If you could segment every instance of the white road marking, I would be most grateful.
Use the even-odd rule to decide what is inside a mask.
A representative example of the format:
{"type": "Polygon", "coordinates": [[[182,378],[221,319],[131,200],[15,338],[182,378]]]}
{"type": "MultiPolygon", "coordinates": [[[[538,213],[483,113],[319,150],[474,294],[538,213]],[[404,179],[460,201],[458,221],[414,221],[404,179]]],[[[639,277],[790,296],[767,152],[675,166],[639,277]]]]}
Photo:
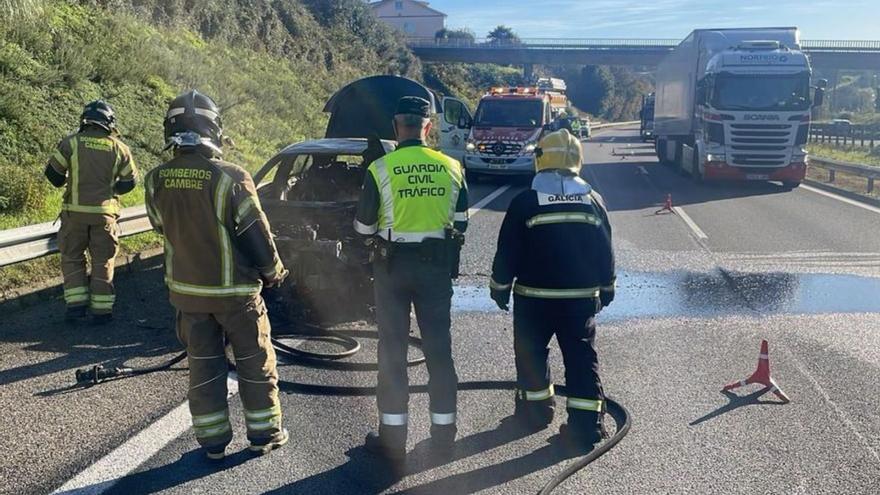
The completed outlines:
{"type": "Polygon", "coordinates": [[[645,175],[649,175],[649,173],[647,169],[643,166],[639,165],[641,166],[638,166],[638,171],[639,169],[640,174],[645,175]]]}
{"type": "Polygon", "coordinates": [[[699,240],[705,240],[709,238],[705,233],[687,213],[680,207],[674,206],[673,209],[678,216],[683,220],[696,236],[699,240]]]}
{"type": "MultiPolygon", "coordinates": [[[[187,401],[177,407],[80,473],[53,492],[53,495],[100,495],[109,490],[122,479],[133,472],[170,443],[189,430],[192,424],[187,401]]],[[[238,393],[238,379],[233,371],[227,381],[228,397],[232,397],[238,393]]]]}
{"type": "Polygon", "coordinates": [[[864,203],[830,192],[803,184],[799,188],[834,199],[844,203],[864,209],[871,212],[880,214],[880,208],[864,203]]]}
{"type": "Polygon", "coordinates": [[[500,187],[485,197],[469,208],[468,212],[468,216],[472,217],[495,199],[512,187],[509,183],[500,187]]]}
{"type": "Polygon", "coordinates": [[[868,453],[871,454],[880,464],[880,453],[874,448],[869,440],[859,431],[855,425],[849,418],[850,415],[843,411],[839,405],[834,401],[825,389],[820,383],[807,369],[795,354],[787,349],[783,348],[784,352],[788,354],[797,369],[810,381],[812,386],[822,397],[825,402],[832,408],[839,418],[847,427],[850,431],[862,444],[868,453]]]}

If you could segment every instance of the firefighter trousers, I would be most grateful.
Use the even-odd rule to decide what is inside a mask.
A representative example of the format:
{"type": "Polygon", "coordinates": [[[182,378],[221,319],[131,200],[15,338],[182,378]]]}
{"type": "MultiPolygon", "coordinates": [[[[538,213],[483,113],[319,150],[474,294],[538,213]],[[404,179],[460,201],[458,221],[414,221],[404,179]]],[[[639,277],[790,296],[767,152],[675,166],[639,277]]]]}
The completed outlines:
{"type": "Polygon", "coordinates": [[[517,376],[517,398],[536,407],[551,407],[554,394],[548,362],[550,340],[555,335],[563,356],[565,371],[565,382],[568,398],[566,403],[569,427],[586,431],[595,428],[604,409],[604,394],[600,378],[595,341],[595,318],[597,301],[593,299],[541,299],[514,295],[514,341],[517,376]]]}
{"type": "Polygon", "coordinates": [[[379,332],[377,405],[380,413],[380,426],[406,426],[408,418],[408,340],[410,332],[410,314],[413,306],[423,344],[423,350],[429,375],[428,388],[432,426],[454,428],[456,417],[457,385],[458,381],[451,350],[451,308],[452,286],[448,264],[423,260],[417,253],[402,253],[389,260],[379,260],[374,263],[374,288],[379,332]]]}
{"type": "Polygon", "coordinates": [[[58,236],[58,244],[61,257],[61,265],[64,282],[64,296],[66,305],[70,308],[88,305],[92,313],[98,315],[112,313],[115,300],[115,293],[113,284],[115,261],[119,246],[119,229],[115,218],[103,215],[72,214],[65,212],[61,216],[61,225],[58,236]],[[91,274],[87,272],[86,251],[90,254],[91,274]]]}
{"type": "Polygon", "coordinates": [[[280,435],[282,415],[278,394],[278,377],[275,352],[271,342],[271,331],[266,306],[258,295],[256,300],[232,311],[221,313],[190,313],[177,311],[177,330],[179,339],[186,347],[190,373],[188,398],[195,434],[200,445],[209,448],[228,445],[232,438],[227,401],[227,384],[228,366],[224,343],[230,343],[234,355],[241,399],[243,404],[248,439],[254,444],[264,444],[280,435]]]}

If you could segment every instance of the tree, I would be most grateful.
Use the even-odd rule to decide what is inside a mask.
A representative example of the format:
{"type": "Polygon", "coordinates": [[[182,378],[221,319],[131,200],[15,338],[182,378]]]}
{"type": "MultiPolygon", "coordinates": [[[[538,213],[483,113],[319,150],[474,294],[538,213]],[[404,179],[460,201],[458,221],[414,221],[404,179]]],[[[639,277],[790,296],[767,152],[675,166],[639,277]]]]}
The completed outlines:
{"type": "Polygon", "coordinates": [[[519,44],[521,41],[512,28],[504,25],[499,25],[489,33],[487,37],[490,43],[497,44],[519,44]]]}
{"type": "Polygon", "coordinates": [[[475,34],[470,30],[465,28],[454,30],[443,28],[435,33],[435,39],[439,41],[444,41],[453,40],[468,43],[473,43],[475,40],[475,34]]]}

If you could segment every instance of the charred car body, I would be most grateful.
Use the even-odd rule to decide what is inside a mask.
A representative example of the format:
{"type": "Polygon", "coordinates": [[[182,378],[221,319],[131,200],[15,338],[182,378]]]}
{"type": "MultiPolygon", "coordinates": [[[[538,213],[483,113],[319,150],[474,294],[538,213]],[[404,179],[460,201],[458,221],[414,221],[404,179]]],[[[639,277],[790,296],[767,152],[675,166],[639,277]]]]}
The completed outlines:
{"type": "Polygon", "coordinates": [[[339,90],[327,103],[324,109],[330,116],[325,138],[290,145],[268,161],[254,177],[264,209],[269,219],[282,260],[291,271],[295,287],[281,293],[285,316],[329,324],[373,318],[373,297],[370,249],[352,227],[366,170],[371,162],[394,149],[396,145],[392,122],[395,105],[402,96],[417,96],[430,100],[438,112],[439,106],[432,92],[414,80],[393,76],[375,76],[356,81],[339,90]]]}

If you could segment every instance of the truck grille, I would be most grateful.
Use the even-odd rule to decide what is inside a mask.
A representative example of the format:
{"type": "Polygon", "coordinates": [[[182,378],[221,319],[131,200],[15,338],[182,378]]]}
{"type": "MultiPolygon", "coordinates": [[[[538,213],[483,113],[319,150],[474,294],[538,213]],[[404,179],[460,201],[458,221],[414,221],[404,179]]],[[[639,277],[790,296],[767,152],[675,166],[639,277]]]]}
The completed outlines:
{"type": "Polygon", "coordinates": [[[731,164],[740,167],[755,167],[759,168],[788,166],[790,162],[790,149],[796,129],[792,124],[729,124],[729,142],[731,164]]]}
{"type": "Polygon", "coordinates": [[[481,153],[487,155],[501,156],[518,154],[522,148],[522,144],[511,142],[497,141],[495,142],[487,142],[478,144],[478,148],[481,153]]]}

